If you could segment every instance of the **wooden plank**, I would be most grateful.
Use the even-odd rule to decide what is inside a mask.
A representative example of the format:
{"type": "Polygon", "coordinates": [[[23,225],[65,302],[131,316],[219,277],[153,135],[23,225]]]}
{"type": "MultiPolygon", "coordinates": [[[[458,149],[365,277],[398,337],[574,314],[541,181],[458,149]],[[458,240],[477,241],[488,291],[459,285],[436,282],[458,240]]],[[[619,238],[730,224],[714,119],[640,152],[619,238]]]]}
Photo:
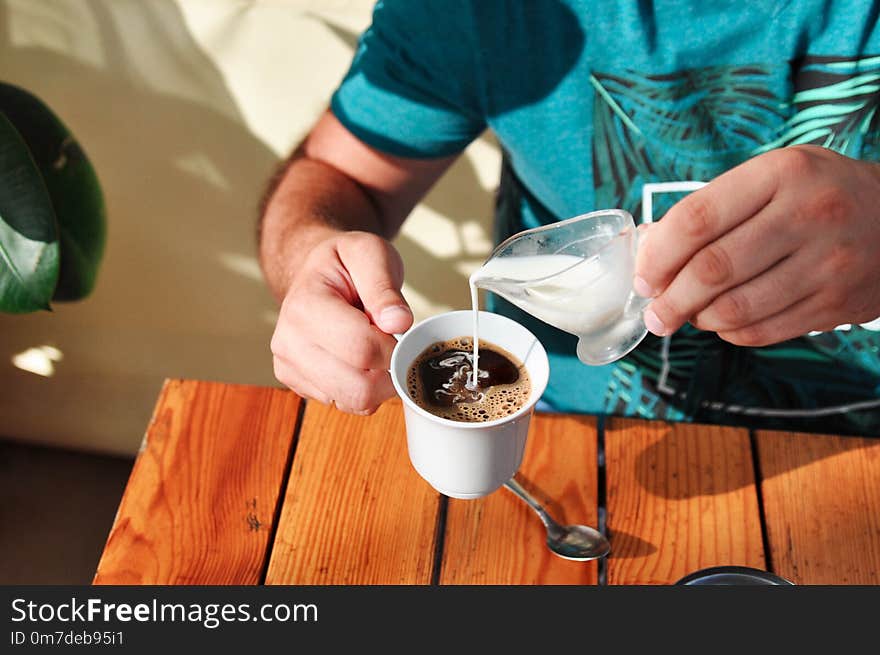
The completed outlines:
{"type": "Polygon", "coordinates": [[[671,424],[630,419],[611,419],[605,437],[607,488],[608,529],[612,549],[608,562],[608,584],[671,584],[693,571],[712,566],[737,565],[765,568],[760,519],[749,438],[747,430],[727,427],[687,424],[671,424]]]}
{"type": "Polygon", "coordinates": [[[799,584],[880,584],[880,441],[869,439],[809,434],[757,432],[757,439],[763,499],[772,564],[777,573],[799,584]]]}
{"type": "MultiPolygon", "coordinates": [[[[486,497],[475,500],[449,499],[440,584],[597,584],[597,562],[572,562],[553,555],[546,547],[546,531],[534,512],[507,490],[501,489],[486,497]]],[[[523,462],[517,477],[545,506],[556,519],[564,523],[580,523],[597,526],[597,432],[595,418],[537,414],[533,417],[523,462]]]]}
{"type": "Polygon", "coordinates": [[[372,417],[357,417],[314,403],[307,405],[266,579],[266,584],[427,584],[431,581],[436,527],[440,495],[412,469],[407,453],[403,413],[400,400],[387,401],[372,417]]]}
{"type": "Polygon", "coordinates": [[[167,380],[163,386],[140,453],[136,461],[94,580],[95,584],[258,584],[264,567],[274,516],[292,443],[301,400],[291,392],[278,389],[183,380],[167,380]]]}

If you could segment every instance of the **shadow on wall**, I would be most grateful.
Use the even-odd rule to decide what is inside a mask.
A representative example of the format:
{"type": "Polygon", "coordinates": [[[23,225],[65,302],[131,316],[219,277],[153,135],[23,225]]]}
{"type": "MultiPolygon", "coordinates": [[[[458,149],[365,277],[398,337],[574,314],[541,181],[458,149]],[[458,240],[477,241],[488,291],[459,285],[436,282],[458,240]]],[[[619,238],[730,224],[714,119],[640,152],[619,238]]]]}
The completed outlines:
{"type": "MultiPolygon", "coordinates": [[[[448,255],[430,250],[426,243],[437,243],[433,235],[423,241],[416,238],[420,231],[412,221],[394,241],[406,265],[406,288],[444,309],[461,309],[469,306],[468,284],[469,270],[475,270],[491,251],[491,227],[496,183],[494,179],[490,190],[485,187],[473,161],[466,156],[459,158],[423,200],[421,207],[447,219],[452,223],[444,245],[448,248],[448,255]]],[[[328,29],[354,54],[360,34],[314,14],[308,14],[328,29]]],[[[481,144],[497,153],[498,147],[490,133],[486,132],[480,138],[481,144]]],[[[493,173],[497,179],[497,166],[493,173]]]]}
{"type": "Polygon", "coordinates": [[[93,0],[55,3],[8,2],[1,6],[0,77],[32,90],[54,108],[75,133],[96,166],[108,207],[108,243],[95,294],[83,303],[57,306],[54,313],[0,317],[3,351],[0,405],[0,423],[8,435],[104,450],[130,452],[136,448],[164,376],[210,377],[264,383],[273,382],[267,346],[272,327],[264,317],[274,307],[255,264],[254,216],[257,194],[277,158],[262,142],[249,133],[219,71],[191,38],[179,9],[171,1],[129,2],[93,0]],[[53,376],[44,378],[9,366],[11,355],[48,343],[63,356],[53,376]],[[55,40],[58,49],[37,44],[55,40]]]}
{"type": "MultiPolygon", "coordinates": [[[[496,3],[475,3],[467,27],[461,28],[442,3],[422,3],[417,10],[405,3],[386,5],[382,11],[387,18],[373,36],[365,39],[362,45],[368,49],[375,43],[393,42],[394,56],[378,61],[366,57],[357,72],[385,93],[415,104],[447,107],[450,94],[454,96],[465,88],[467,96],[481,96],[480,89],[485,88],[485,96],[476,101],[463,101],[474,112],[487,112],[483,119],[490,125],[503,116],[541,100],[554,91],[580,59],[586,38],[577,16],[565,3],[553,0],[536,7],[528,3],[507,3],[501,11],[496,3]],[[443,50],[422,46],[422,39],[449,28],[447,38],[456,38],[475,29],[477,48],[495,52],[504,49],[507,63],[492,62],[489,82],[479,72],[473,80],[452,80],[475,64],[467,57],[460,60],[461,49],[443,50]],[[536,49],[545,45],[535,36],[534,21],[554,27],[554,47],[536,57],[536,49]],[[412,70],[418,70],[423,85],[437,85],[430,92],[403,82],[412,70]]],[[[442,183],[425,199],[424,206],[454,219],[460,241],[455,256],[442,259],[445,266],[432,270],[426,267],[406,274],[409,284],[430,289],[466,289],[468,269],[472,270],[489,253],[489,238],[482,250],[470,248],[470,233],[489,233],[488,221],[467,225],[459,211],[469,205],[472,197],[486,194],[475,168],[460,167],[449,174],[449,194],[442,183]]],[[[427,254],[416,234],[405,226],[398,244],[405,261],[422,261],[427,254]]],[[[348,29],[323,21],[326,26],[352,50],[359,47],[357,34],[348,29]]],[[[370,119],[364,117],[360,127],[367,132],[374,130],[370,119]]],[[[381,135],[389,139],[404,138],[392,132],[381,135]]],[[[491,205],[487,205],[485,215],[491,215],[491,205]]],[[[361,120],[354,111],[352,120],[361,120]]]]}
{"type": "MultiPolygon", "coordinates": [[[[257,266],[254,223],[257,201],[278,156],[250,131],[223,74],[191,34],[179,6],[171,0],[65,0],[38,3],[27,0],[0,0],[0,79],[23,86],[45,100],[77,136],[97,170],[107,201],[108,239],[105,258],[94,295],[81,303],[57,305],[54,312],[22,316],[0,315],[0,423],[6,436],[104,452],[133,453],[137,448],[164,377],[186,377],[274,385],[269,345],[276,310],[257,266]],[[10,361],[23,353],[39,360],[40,376],[13,366],[10,361]]],[[[451,244],[447,254],[438,254],[414,231],[396,240],[407,265],[407,286],[432,304],[458,306],[468,291],[461,263],[483,258],[486,249],[451,244]]],[[[472,163],[463,156],[430,195],[427,204],[464,243],[476,218],[489,222],[492,202],[472,163]]]]}

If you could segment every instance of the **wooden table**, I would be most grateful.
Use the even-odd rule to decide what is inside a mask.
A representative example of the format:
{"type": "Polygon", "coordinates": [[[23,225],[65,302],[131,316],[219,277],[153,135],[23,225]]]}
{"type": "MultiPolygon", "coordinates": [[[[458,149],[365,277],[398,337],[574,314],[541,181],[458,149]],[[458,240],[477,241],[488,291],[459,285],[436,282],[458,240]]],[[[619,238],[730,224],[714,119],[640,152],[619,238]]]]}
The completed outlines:
{"type": "Polygon", "coordinates": [[[531,510],[503,489],[478,501],[443,498],[417,475],[408,461],[400,402],[388,402],[372,417],[349,416],[279,389],[170,379],[163,387],[94,579],[99,584],[667,584],[697,569],[717,565],[742,565],[771,570],[800,584],[879,584],[880,576],[880,440],[760,431],[701,425],[609,419],[601,430],[593,417],[543,414],[534,418],[520,477],[563,521],[606,525],[613,553],[605,562],[575,563],[552,556],[544,545],[544,530],[531,510]]]}

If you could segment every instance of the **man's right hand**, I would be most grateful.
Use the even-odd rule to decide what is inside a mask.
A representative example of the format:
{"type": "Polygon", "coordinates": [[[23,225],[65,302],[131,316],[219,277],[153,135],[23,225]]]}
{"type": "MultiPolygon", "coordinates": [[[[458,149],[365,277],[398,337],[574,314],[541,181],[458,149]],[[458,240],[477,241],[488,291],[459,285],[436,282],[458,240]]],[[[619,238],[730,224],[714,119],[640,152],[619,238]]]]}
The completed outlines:
{"type": "Polygon", "coordinates": [[[331,113],[326,111],[274,179],[266,195],[260,222],[260,259],[269,287],[283,304],[271,344],[276,378],[300,394],[356,414],[369,414],[395,393],[388,371],[396,334],[411,327],[413,316],[400,292],[404,268],[399,254],[383,236],[391,238],[423,195],[451,164],[456,156],[424,159],[399,158],[370,147],[348,131],[331,113]]]}
{"type": "Polygon", "coordinates": [[[399,254],[387,240],[367,232],[342,232],[320,242],[307,256],[293,278],[283,301],[271,344],[275,374],[278,380],[302,396],[326,403],[334,403],[340,410],[361,415],[372,414],[381,403],[395,394],[388,370],[391,354],[396,342],[393,334],[403,332],[412,325],[412,313],[400,292],[403,279],[403,265],[399,254]]]}

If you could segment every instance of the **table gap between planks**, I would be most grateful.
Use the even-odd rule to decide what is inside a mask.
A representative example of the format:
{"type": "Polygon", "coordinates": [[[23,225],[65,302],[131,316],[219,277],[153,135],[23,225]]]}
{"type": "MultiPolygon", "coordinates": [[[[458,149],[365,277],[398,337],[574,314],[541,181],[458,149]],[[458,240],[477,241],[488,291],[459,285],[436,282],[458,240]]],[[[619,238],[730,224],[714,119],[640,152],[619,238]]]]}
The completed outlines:
{"type": "MultiPolygon", "coordinates": [[[[389,401],[372,417],[353,417],[274,388],[168,379],[162,389],[95,576],[95,584],[598,584],[600,573],[597,562],[577,563],[556,558],[544,547],[545,531],[532,511],[504,489],[472,502],[445,498],[420,479],[408,461],[401,402],[389,401]]],[[[864,438],[749,431],[739,428],[611,418],[600,432],[594,417],[559,414],[536,414],[518,477],[561,521],[597,525],[603,512],[612,550],[601,571],[607,584],[672,584],[689,572],[714,565],[742,565],[772,570],[800,584],[880,584],[880,442],[864,438]]]]}

